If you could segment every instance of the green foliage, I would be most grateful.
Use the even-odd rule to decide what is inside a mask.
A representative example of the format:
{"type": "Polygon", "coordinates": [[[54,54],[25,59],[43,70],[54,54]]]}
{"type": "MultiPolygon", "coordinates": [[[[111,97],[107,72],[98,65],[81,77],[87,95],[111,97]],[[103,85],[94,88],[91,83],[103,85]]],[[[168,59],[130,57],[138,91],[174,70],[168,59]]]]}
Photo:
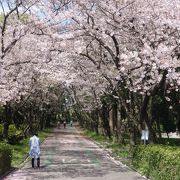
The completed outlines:
{"type": "Polygon", "coordinates": [[[136,146],[133,150],[133,158],[132,162],[133,166],[146,176],[151,177],[156,180],[179,180],[180,178],[180,148],[178,147],[173,147],[161,145],[139,145],[141,146],[136,146]]]}
{"type": "Polygon", "coordinates": [[[3,139],[2,133],[3,131],[3,126],[4,125],[0,124],[0,141],[4,140],[3,139]]]}
{"type": "Polygon", "coordinates": [[[11,124],[9,127],[9,131],[8,132],[9,136],[17,135],[17,136],[22,133],[21,130],[17,129],[14,124],[11,124]]]}
{"type": "Polygon", "coordinates": [[[163,130],[164,131],[169,133],[170,132],[174,132],[176,129],[175,121],[174,120],[174,116],[172,116],[172,112],[169,109],[169,105],[165,98],[164,99],[163,95],[161,91],[159,95],[158,93],[157,95],[153,97],[152,106],[152,110],[151,108],[153,119],[156,119],[154,120],[158,121],[162,124],[163,130]]]}
{"type": "Polygon", "coordinates": [[[97,133],[95,132],[89,131],[87,130],[83,133],[90,138],[91,138],[96,141],[101,142],[105,141],[106,139],[107,141],[107,137],[102,135],[97,135],[97,133]]]}
{"type": "Polygon", "coordinates": [[[20,143],[13,145],[11,145],[13,151],[12,152],[13,156],[12,157],[12,166],[14,167],[18,167],[18,165],[19,165],[27,158],[29,149],[29,138],[27,138],[23,139],[20,143]]]}
{"type": "Polygon", "coordinates": [[[124,145],[116,143],[114,143],[108,139],[104,136],[100,135],[98,135],[94,132],[89,131],[85,131],[84,134],[103,145],[104,146],[109,149],[110,149],[113,154],[118,157],[121,161],[129,166],[132,166],[138,170],[143,174],[156,180],[179,180],[180,178],[180,148],[178,147],[179,141],[179,139],[162,139],[164,140],[162,145],[141,145],[133,147],[131,147],[128,144],[124,145]],[[163,144],[170,144],[174,146],[168,146],[163,144]]]}
{"type": "MultiPolygon", "coordinates": [[[[27,24],[29,19],[29,15],[27,14],[21,14],[23,15],[19,15],[19,17],[17,17],[22,24],[27,24]]],[[[2,14],[0,14],[0,23],[3,23],[4,21],[4,15],[2,14]]],[[[16,18],[17,15],[16,14],[12,14],[12,18],[16,18]]]]}
{"type": "Polygon", "coordinates": [[[171,93],[170,96],[172,103],[173,109],[171,111],[171,115],[174,119],[176,125],[179,131],[180,131],[180,102],[179,104],[180,97],[180,93],[179,91],[177,92],[175,91],[171,93]]]}
{"type": "Polygon", "coordinates": [[[26,14],[22,14],[24,15],[20,15],[20,20],[23,24],[27,24],[29,19],[29,16],[26,14]]]}
{"type": "Polygon", "coordinates": [[[22,132],[22,131],[16,128],[15,125],[11,124],[9,127],[8,136],[8,142],[11,144],[18,144],[20,141],[21,140],[23,139],[22,132]]]}
{"type": "MultiPolygon", "coordinates": [[[[21,140],[23,139],[22,132],[21,130],[16,128],[14,124],[10,124],[12,125],[9,125],[8,136],[8,143],[12,144],[16,144],[20,142],[20,140],[21,140]]],[[[2,136],[3,132],[3,126],[4,125],[0,124],[0,140],[3,140],[2,136]]]]}
{"type": "Polygon", "coordinates": [[[180,139],[178,138],[162,138],[161,141],[160,145],[161,144],[172,146],[180,146],[180,139]]]}
{"type": "Polygon", "coordinates": [[[115,143],[107,145],[107,149],[108,148],[112,149],[112,152],[119,157],[124,158],[129,158],[130,154],[129,155],[130,146],[128,144],[126,145],[115,143]]]}
{"type": "Polygon", "coordinates": [[[116,156],[121,159],[122,162],[128,165],[130,165],[130,158],[131,154],[129,153],[130,151],[130,145],[126,144],[127,145],[116,143],[113,142],[113,139],[110,139],[105,136],[99,134],[99,136],[97,133],[90,131],[86,131],[88,130],[84,131],[84,134],[90,138],[98,142],[106,148],[110,149],[112,153],[116,156]]]}
{"type": "Polygon", "coordinates": [[[0,143],[0,175],[1,175],[11,168],[12,152],[11,147],[9,145],[2,143],[0,143]]]}
{"type": "Polygon", "coordinates": [[[4,19],[3,15],[0,14],[0,24],[3,23],[4,19]]]}

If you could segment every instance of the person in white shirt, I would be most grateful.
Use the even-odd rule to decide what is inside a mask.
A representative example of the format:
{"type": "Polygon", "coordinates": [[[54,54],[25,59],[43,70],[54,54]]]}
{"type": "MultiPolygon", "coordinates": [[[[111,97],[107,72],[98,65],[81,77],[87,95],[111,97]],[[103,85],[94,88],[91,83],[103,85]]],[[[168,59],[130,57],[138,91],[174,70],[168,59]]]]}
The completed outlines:
{"type": "Polygon", "coordinates": [[[72,119],[70,122],[70,126],[72,127],[73,123],[72,119]]]}
{"type": "Polygon", "coordinates": [[[66,127],[66,121],[64,119],[63,126],[64,124],[64,130],[66,127]]]}
{"type": "Polygon", "coordinates": [[[59,130],[61,125],[60,121],[58,121],[57,126],[57,127],[59,130]]]}
{"type": "Polygon", "coordinates": [[[34,162],[36,158],[37,161],[37,167],[40,167],[40,141],[38,137],[38,134],[36,133],[34,133],[32,137],[31,137],[29,141],[30,149],[29,154],[31,158],[32,168],[34,168],[34,162]]]}

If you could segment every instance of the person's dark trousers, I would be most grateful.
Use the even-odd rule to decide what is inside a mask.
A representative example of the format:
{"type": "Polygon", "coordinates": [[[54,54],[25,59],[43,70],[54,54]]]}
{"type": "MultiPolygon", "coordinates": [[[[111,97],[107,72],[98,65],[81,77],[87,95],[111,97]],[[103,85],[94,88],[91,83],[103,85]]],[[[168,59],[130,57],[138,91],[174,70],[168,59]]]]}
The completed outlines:
{"type": "Polygon", "coordinates": [[[40,167],[40,158],[37,158],[37,167],[40,167]]]}
{"type": "MultiPolygon", "coordinates": [[[[37,158],[37,167],[40,167],[40,158],[37,158]]],[[[34,163],[35,159],[33,157],[31,163],[32,161],[32,168],[34,168],[34,163]]]]}
{"type": "Polygon", "coordinates": [[[32,164],[32,168],[34,168],[34,158],[32,158],[31,162],[32,164]]]}

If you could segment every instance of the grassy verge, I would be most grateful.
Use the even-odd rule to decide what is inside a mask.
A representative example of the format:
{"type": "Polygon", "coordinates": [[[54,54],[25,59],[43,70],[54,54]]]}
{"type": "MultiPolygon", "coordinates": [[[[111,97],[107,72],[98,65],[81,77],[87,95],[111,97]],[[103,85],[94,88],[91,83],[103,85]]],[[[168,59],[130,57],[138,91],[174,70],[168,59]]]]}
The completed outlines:
{"type": "Polygon", "coordinates": [[[123,144],[113,143],[109,145],[107,145],[107,148],[111,150],[113,155],[118,158],[121,162],[131,167],[132,167],[131,163],[132,155],[130,153],[131,150],[130,145],[126,144],[123,144]]]}
{"type": "Polygon", "coordinates": [[[133,150],[133,157],[132,162],[134,167],[143,174],[155,180],[180,180],[180,148],[177,146],[171,146],[152,144],[154,145],[140,145],[136,146],[133,150]]]}
{"type": "MultiPolygon", "coordinates": [[[[18,144],[16,145],[10,145],[12,149],[12,167],[19,167],[21,163],[23,163],[28,156],[29,148],[29,137],[24,139],[18,144]]],[[[46,129],[44,130],[39,132],[38,135],[39,133],[39,139],[40,137],[41,142],[45,140],[52,131],[52,129],[46,129]]]]}
{"type": "Polygon", "coordinates": [[[132,168],[135,169],[142,174],[155,180],[180,180],[180,150],[179,141],[180,139],[168,139],[166,138],[162,139],[162,141],[160,145],[156,144],[142,145],[138,145],[134,147],[130,147],[130,145],[124,145],[116,143],[115,144],[113,140],[110,140],[105,137],[101,135],[97,135],[96,133],[88,131],[85,131],[84,134],[90,138],[101,144],[105,149],[109,149],[111,153],[112,151],[113,156],[117,158],[122,162],[132,168]]]}
{"type": "Polygon", "coordinates": [[[97,135],[95,132],[91,132],[91,131],[86,130],[82,132],[85,133],[83,134],[94,140],[100,143],[108,142],[109,143],[110,142],[106,137],[101,135],[97,135]]]}
{"type": "Polygon", "coordinates": [[[111,140],[104,136],[100,135],[98,135],[94,132],[89,131],[85,130],[84,133],[86,136],[92,139],[100,144],[106,149],[110,151],[115,157],[119,159],[125,164],[129,166],[131,165],[131,161],[130,146],[127,144],[125,145],[117,143],[114,142],[113,137],[111,140]]]}

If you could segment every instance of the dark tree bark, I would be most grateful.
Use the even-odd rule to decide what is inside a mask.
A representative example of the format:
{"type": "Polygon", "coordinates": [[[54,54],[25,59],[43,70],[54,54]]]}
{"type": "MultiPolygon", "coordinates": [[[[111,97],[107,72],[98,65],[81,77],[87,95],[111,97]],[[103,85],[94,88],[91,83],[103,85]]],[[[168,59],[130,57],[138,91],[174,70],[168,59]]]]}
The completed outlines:
{"type": "Polygon", "coordinates": [[[11,122],[12,113],[11,108],[11,107],[10,103],[7,103],[4,107],[4,112],[5,116],[3,120],[3,137],[6,141],[8,138],[8,134],[9,126],[11,122]]]}
{"type": "Polygon", "coordinates": [[[107,137],[111,138],[111,135],[109,123],[108,117],[109,119],[109,113],[107,105],[104,101],[103,104],[100,115],[101,115],[102,121],[104,132],[107,137]]]}
{"type": "Polygon", "coordinates": [[[141,109],[140,116],[141,128],[144,129],[145,129],[145,123],[147,126],[149,131],[150,137],[150,141],[154,142],[153,143],[157,142],[157,137],[155,132],[150,121],[148,114],[148,107],[150,100],[150,96],[146,95],[145,96],[143,100],[143,103],[141,109]]]}

